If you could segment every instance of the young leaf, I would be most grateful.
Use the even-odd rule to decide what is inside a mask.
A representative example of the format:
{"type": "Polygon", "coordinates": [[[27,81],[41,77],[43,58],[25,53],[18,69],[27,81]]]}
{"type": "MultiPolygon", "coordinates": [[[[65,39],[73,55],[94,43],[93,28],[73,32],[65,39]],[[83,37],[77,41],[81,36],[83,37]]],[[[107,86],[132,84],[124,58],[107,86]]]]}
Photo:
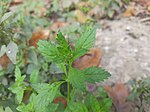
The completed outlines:
{"type": "Polygon", "coordinates": [[[62,54],[61,55],[56,46],[57,45],[55,45],[52,43],[45,40],[39,40],[38,43],[38,48],[39,50],[42,54],[44,56],[51,61],[57,63],[61,63],[65,61],[65,60],[62,54]]]}
{"type": "Polygon", "coordinates": [[[81,37],[77,40],[75,44],[74,55],[74,59],[76,59],[81,56],[85,54],[88,50],[88,49],[92,47],[95,41],[95,39],[96,29],[92,29],[85,31],[81,37]]]}
{"type": "Polygon", "coordinates": [[[85,79],[84,74],[80,71],[76,69],[72,68],[70,71],[69,78],[70,83],[76,88],[80,90],[85,91],[86,89],[85,79]]]}
{"type": "Polygon", "coordinates": [[[60,31],[59,31],[57,35],[57,38],[56,39],[58,43],[58,47],[57,47],[59,52],[60,52],[62,56],[63,54],[64,58],[65,59],[70,58],[70,57],[72,53],[71,49],[68,43],[65,38],[60,31]]]}
{"type": "Polygon", "coordinates": [[[56,96],[56,95],[58,91],[59,87],[63,82],[56,82],[50,85],[50,84],[43,83],[39,84],[33,84],[32,86],[38,94],[37,95],[36,97],[35,95],[34,102],[34,108],[36,112],[46,112],[47,109],[49,104],[52,103],[52,102],[56,96]]]}
{"type": "MultiPolygon", "coordinates": [[[[67,107],[64,112],[88,112],[88,111],[87,107],[83,104],[79,102],[69,102],[67,107]]],[[[95,112],[96,112],[96,111],[95,110],[95,112]]]]}
{"type": "Polygon", "coordinates": [[[18,106],[17,109],[18,111],[23,112],[34,112],[33,107],[33,103],[31,101],[30,103],[26,105],[24,104],[18,106]]]}
{"type": "Polygon", "coordinates": [[[21,76],[21,73],[19,67],[16,67],[15,72],[15,84],[14,84],[9,88],[12,92],[16,94],[17,101],[20,103],[21,103],[23,97],[24,91],[25,89],[26,91],[26,87],[23,81],[24,81],[25,76],[21,76]]]}
{"type": "Polygon", "coordinates": [[[107,77],[111,76],[111,74],[105,70],[101,68],[97,67],[92,67],[82,70],[83,73],[85,78],[86,78],[86,81],[92,83],[103,81],[103,80],[109,78],[107,77]]]}

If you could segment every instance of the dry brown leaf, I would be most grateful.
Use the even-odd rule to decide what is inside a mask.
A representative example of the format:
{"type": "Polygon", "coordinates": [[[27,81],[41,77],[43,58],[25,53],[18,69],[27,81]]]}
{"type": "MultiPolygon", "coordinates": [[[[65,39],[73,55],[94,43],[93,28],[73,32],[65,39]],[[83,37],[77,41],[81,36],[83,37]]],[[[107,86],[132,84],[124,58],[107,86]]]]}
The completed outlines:
{"type": "Polygon", "coordinates": [[[150,0],[133,0],[136,2],[140,4],[145,7],[146,7],[150,6],[150,0]]]}
{"type": "Polygon", "coordinates": [[[84,55],[77,59],[73,62],[73,67],[77,68],[81,70],[86,68],[94,66],[98,66],[100,63],[101,56],[101,52],[99,48],[92,48],[94,49],[90,49],[90,51],[84,55]]]}
{"type": "Polygon", "coordinates": [[[47,15],[46,14],[47,9],[43,7],[40,7],[39,9],[40,13],[39,13],[38,17],[42,17],[47,15]]]}
{"type": "Polygon", "coordinates": [[[113,86],[105,85],[104,87],[109,97],[111,97],[113,101],[114,106],[115,105],[117,112],[128,112],[130,108],[130,106],[128,102],[126,102],[127,98],[129,94],[129,90],[128,90],[127,86],[120,82],[118,83],[117,83],[113,86]]]}
{"type": "Polygon", "coordinates": [[[62,103],[64,106],[65,108],[67,105],[67,100],[64,98],[60,96],[56,98],[55,98],[53,102],[53,103],[58,104],[58,103],[62,103]]]}
{"type": "Polygon", "coordinates": [[[68,25],[68,23],[64,22],[54,22],[50,27],[51,32],[52,31],[56,31],[60,28],[64,27],[68,25]]]}
{"type": "Polygon", "coordinates": [[[75,15],[76,17],[78,22],[83,23],[84,23],[89,19],[91,18],[89,17],[84,14],[84,13],[79,10],[77,10],[75,11],[75,15]]]}
{"type": "Polygon", "coordinates": [[[132,6],[128,6],[126,10],[123,14],[124,17],[130,17],[135,15],[135,8],[132,6]]]}
{"type": "Polygon", "coordinates": [[[0,57],[0,65],[5,69],[6,68],[8,64],[12,63],[8,56],[5,54],[4,55],[0,57]]]}
{"type": "Polygon", "coordinates": [[[29,45],[32,46],[36,47],[37,49],[37,44],[39,40],[44,40],[48,39],[49,34],[49,30],[40,28],[38,29],[34,32],[33,31],[32,36],[30,40],[29,41],[29,45]]]}
{"type": "Polygon", "coordinates": [[[23,3],[23,0],[12,0],[10,4],[10,6],[18,5],[19,4],[23,3]]]}

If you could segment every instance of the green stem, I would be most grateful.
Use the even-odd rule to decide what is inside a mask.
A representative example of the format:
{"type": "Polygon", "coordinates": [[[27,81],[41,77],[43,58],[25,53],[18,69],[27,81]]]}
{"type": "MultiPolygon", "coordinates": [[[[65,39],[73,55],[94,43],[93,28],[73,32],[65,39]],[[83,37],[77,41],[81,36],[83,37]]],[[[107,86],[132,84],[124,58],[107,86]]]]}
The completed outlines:
{"type": "Polygon", "coordinates": [[[70,84],[71,83],[67,82],[67,102],[71,101],[70,100],[70,84]]]}

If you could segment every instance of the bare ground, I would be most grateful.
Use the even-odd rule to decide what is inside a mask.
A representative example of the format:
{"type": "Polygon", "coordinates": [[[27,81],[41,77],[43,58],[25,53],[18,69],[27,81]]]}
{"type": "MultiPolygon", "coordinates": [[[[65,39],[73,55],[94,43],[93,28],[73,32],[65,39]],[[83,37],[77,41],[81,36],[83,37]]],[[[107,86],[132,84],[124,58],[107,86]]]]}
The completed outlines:
{"type": "Polygon", "coordinates": [[[109,83],[113,83],[117,81],[126,82],[129,80],[133,79],[137,79],[138,80],[142,78],[150,76],[150,23],[149,19],[142,19],[135,17],[131,17],[129,18],[124,18],[117,20],[110,21],[106,20],[102,21],[102,29],[97,30],[97,34],[96,47],[102,49],[102,54],[101,66],[110,72],[113,75],[105,82],[109,83]]]}

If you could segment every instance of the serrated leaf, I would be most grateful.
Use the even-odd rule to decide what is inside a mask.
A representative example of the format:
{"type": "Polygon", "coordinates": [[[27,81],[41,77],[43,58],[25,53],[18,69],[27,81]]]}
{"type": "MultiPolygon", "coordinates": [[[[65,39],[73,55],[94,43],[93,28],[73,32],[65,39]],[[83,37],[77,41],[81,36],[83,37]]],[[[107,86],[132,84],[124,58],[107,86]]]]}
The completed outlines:
{"type": "Polygon", "coordinates": [[[100,110],[100,106],[98,100],[91,94],[89,94],[86,99],[85,102],[86,106],[88,107],[90,111],[95,112],[102,112],[98,110],[100,110]]]}
{"type": "Polygon", "coordinates": [[[58,92],[59,86],[64,82],[56,82],[50,85],[50,84],[43,83],[39,84],[33,84],[32,86],[38,94],[37,95],[36,97],[35,95],[34,102],[34,108],[36,112],[46,112],[47,109],[49,104],[53,101],[55,97],[58,92]]]}
{"type": "Polygon", "coordinates": [[[112,75],[107,71],[104,69],[97,67],[92,67],[82,70],[83,73],[85,78],[87,79],[85,80],[91,83],[99,82],[104,80],[105,79],[106,79],[110,76],[112,75]]]}
{"type": "Polygon", "coordinates": [[[83,73],[79,70],[72,68],[71,69],[69,73],[69,80],[72,85],[76,88],[80,90],[85,91],[86,89],[85,78],[83,73]]]}
{"type": "Polygon", "coordinates": [[[37,69],[33,69],[35,70],[31,73],[30,77],[30,80],[31,84],[38,83],[39,79],[39,69],[35,68],[37,69]]]}
{"type": "Polygon", "coordinates": [[[95,41],[95,39],[96,29],[92,29],[85,31],[80,38],[76,41],[75,45],[74,54],[73,52],[74,58],[75,59],[76,59],[81,56],[85,54],[88,50],[88,49],[92,47],[95,41]]]}
{"type": "Polygon", "coordinates": [[[17,101],[20,103],[21,103],[23,97],[24,91],[25,89],[26,91],[26,87],[23,81],[24,81],[25,76],[21,76],[21,73],[19,67],[16,66],[15,73],[15,83],[9,88],[12,92],[16,94],[17,101]]]}
{"type": "Polygon", "coordinates": [[[99,104],[100,106],[100,112],[110,112],[112,104],[112,99],[110,98],[105,98],[101,100],[99,104]]]}
{"type": "MultiPolygon", "coordinates": [[[[88,111],[87,107],[83,104],[79,102],[69,102],[67,108],[66,107],[65,112],[88,112],[88,111]]],[[[96,112],[96,111],[95,110],[95,112],[96,112]]]]}
{"type": "Polygon", "coordinates": [[[56,39],[58,43],[58,48],[57,46],[59,53],[60,51],[61,55],[63,55],[65,59],[69,58],[70,55],[71,57],[72,52],[70,47],[68,43],[65,38],[60,31],[59,31],[57,35],[57,38],[56,39]]]}
{"type": "Polygon", "coordinates": [[[6,20],[7,19],[15,13],[13,12],[8,12],[6,13],[2,16],[2,17],[0,21],[0,24],[6,20]]]}
{"type": "Polygon", "coordinates": [[[19,112],[34,112],[33,107],[33,103],[31,101],[30,103],[26,105],[24,104],[18,106],[17,109],[19,112]]]}
{"type": "Polygon", "coordinates": [[[49,60],[56,63],[61,63],[65,61],[65,60],[62,54],[60,54],[56,46],[57,45],[55,45],[52,43],[45,40],[39,40],[38,43],[38,48],[39,50],[42,54],[44,56],[49,60]]]}

